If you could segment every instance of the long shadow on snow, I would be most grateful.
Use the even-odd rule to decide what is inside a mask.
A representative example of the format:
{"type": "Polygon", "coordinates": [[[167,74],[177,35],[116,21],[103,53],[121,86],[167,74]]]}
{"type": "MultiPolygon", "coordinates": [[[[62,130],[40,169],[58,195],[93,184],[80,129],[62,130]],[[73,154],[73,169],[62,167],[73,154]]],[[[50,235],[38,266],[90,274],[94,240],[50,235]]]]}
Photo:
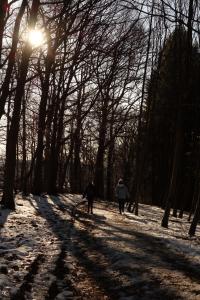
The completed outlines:
{"type": "MultiPolygon", "coordinates": [[[[152,257],[156,257],[157,258],[159,256],[163,262],[169,264],[169,269],[174,270],[180,271],[181,272],[188,277],[198,283],[200,282],[200,264],[198,263],[193,263],[186,257],[182,254],[180,252],[177,256],[177,252],[174,251],[168,247],[166,249],[166,239],[159,237],[155,237],[150,234],[145,233],[126,229],[125,231],[123,228],[112,225],[111,226],[112,228],[120,232],[122,232],[126,234],[128,233],[129,235],[137,238],[139,243],[137,244],[141,245],[141,241],[144,246],[143,249],[147,249],[148,252],[151,246],[151,248],[150,253],[152,257]],[[159,247],[158,251],[155,250],[159,247]]],[[[130,239],[127,239],[123,237],[125,241],[130,242],[130,239]]],[[[181,249],[181,243],[177,241],[176,242],[180,247],[181,249]]]]}
{"type": "Polygon", "coordinates": [[[6,222],[7,219],[9,215],[12,211],[8,209],[6,209],[0,206],[0,228],[3,227],[6,222]]]}
{"type": "Polygon", "coordinates": [[[34,260],[29,267],[28,272],[25,276],[23,280],[23,282],[17,290],[11,297],[10,299],[13,300],[23,300],[27,299],[25,293],[31,291],[31,285],[34,280],[34,276],[38,273],[38,269],[40,264],[43,263],[44,259],[43,255],[39,254],[34,260]]]}
{"type": "MultiPolygon", "coordinates": [[[[132,230],[124,230],[123,228],[108,224],[112,228],[113,228],[119,232],[127,233],[132,236],[137,237],[137,240],[133,242],[141,246],[141,239],[144,246],[143,249],[146,249],[147,252],[151,251],[150,252],[151,257],[157,259],[158,255],[162,261],[168,264],[168,269],[182,272],[185,275],[199,284],[200,278],[200,264],[194,264],[186,257],[182,254],[177,255],[177,253],[172,249],[166,248],[166,244],[163,238],[157,237],[152,236],[152,235],[132,230]],[[156,250],[159,246],[159,250],[157,252],[156,250]]],[[[89,226],[94,229],[96,228],[90,221],[79,218],[81,216],[88,219],[94,219],[94,215],[89,215],[81,211],[77,210],[78,216],[78,221],[83,223],[85,226],[89,226]]],[[[108,225],[105,221],[105,217],[95,216],[95,222],[99,225],[108,225]]],[[[100,228],[99,229],[104,231],[110,234],[114,235],[116,234],[112,231],[100,228]]],[[[131,243],[130,239],[123,237],[123,238],[127,243],[131,243]]],[[[145,256],[140,258],[145,261],[145,265],[147,262],[145,256]]],[[[178,241],[177,244],[182,245],[178,241]]],[[[120,236],[116,236],[116,239],[120,236]]],[[[110,239],[115,239],[111,237],[110,239]]]]}
{"type": "MultiPolygon", "coordinates": [[[[155,237],[150,234],[142,233],[137,231],[131,230],[124,230],[123,228],[111,225],[109,223],[109,227],[113,228],[120,233],[121,232],[128,234],[132,236],[137,237],[139,246],[141,243],[141,239],[146,250],[149,251],[150,245],[154,252],[150,251],[151,255],[156,257],[160,256],[161,260],[169,264],[169,269],[176,270],[181,272],[185,275],[199,283],[200,279],[200,263],[194,264],[186,257],[180,253],[177,257],[177,253],[172,249],[166,248],[166,244],[165,241],[166,239],[158,237],[155,237]],[[155,252],[155,248],[159,246],[159,251],[155,252]]],[[[88,225],[94,229],[96,229],[94,225],[86,219],[94,219],[94,215],[89,215],[86,213],[77,210],[78,213],[78,217],[81,216],[85,218],[85,220],[79,218],[78,221],[83,223],[87,226],[88,225]]],[[[99,216],[95,218],[95,223],[99,225],[108,225],[105,221],[105,217],[99,216]]],[[[112,233],[112,236],[116,234],[111,230],[107,230],[104,228],[103,230],[108,233],[112,233]]],[[[123,240],[130,244],[130,240],[123,237],[123,240]]],[[[176,241],[177,245],[178,243],[182,247],[180,242],[176,241]]],[[[119,237],[117,234],[116,239],[119,237]]],[[[79,203],[83,205],[83,202],[79,203]]],[[[61,202],[63,200],[59,199],[61,202]]],[[[106,207],[109,208],[109,205],[106,207]]],[[[101,228],[98,229],[102,230],[101,228]]]]}
{"type": "MultiPolygon", "coordinates": [[[[115,234],[114,231],[121,232],[132,237],[137,238],[137,240],[131,241],[131,239],[125,238],[123,235],[123,240],[131,245],[135,244],[136,245],[141,246],[141,240],[143,245],[144,245],[142,249],[147,251],[145,252],[150,252],[151,257],[156,259],[160,257],[162,261],[168,264],[168,269],[173,270],[179,271],[191,279],[198,283],[200,282],[200,263],[193,264],[187,257],[180,253],[179,253],[177,257],[177,253],[168,247],[166,249],[166,243],[164,238],[155,237],[150,234],[145,233],[127,229],[125,230],[119,226],[111,225],[109,224],[110,228],[115,229],[113,230],[108,230],[105,228],[98,228],[101,230],[106,232],[106,233],[114,235],[116,237],[110,237],[111,240],[117,240],[120,236],[115,234]],[[159,247],[158,251],[155,250],[159,247]]],[[[95,221],[99,225],[107,225],[107,223],[97,218],[95,221]]],[[[86,225],[87,225],[89,221],[80,219],[78,220],[86,225]]],[[[148,263],[144,256],[140,258],[145,261],[145,264],[148,263]]],[[[181,249],[181,243],[177,241],[175,242],[180,245],[181,249]]],[[[91,225],[95,230],[95,226],[93,224],[89,224],[91,225]]]]}
{"type": "MultiPolygon", "coordinates": [[[[83,262],[80,256],[82,254],[80,246],[83,240],[82,232],[76,229],[72,223],[61,219],[59,215],[52,209],[52,205],[48,201],[48,199],[38,197],[34,197],[37,204],[40,215],[44,217],[48,222],[52,229],[52,230],[62,242],[61,248],[66,251],[70,251],[67,238],[67,242],[62,234],[59,230],[59,225],[56,221],[61,221],[61,228],[66,223],[66,236],[72,230],[77,239],[78,237],[77,243],[72,241],[71,241],[73,249],[75,246],[75,251],[71,254],[75,255],[79,262],[85,270],[87,274],[97,281],[97,285],[104,289],[102,282],[98,282],[95,277],[95,274],[101,274],[106,270],[99,264],[95,264],[87,257],[87,262],[83,262]],[[45,205],[43,204],[45,200],[45,205]]],[[[111,284],[119,286],[120,282],[117,280],[113,280],[109,277],[107,282],[109,285],[111,284]]],[[[59,268],[57,264],[53,273],[56,274],[56,270],[59,268]]],[[[64,262],[65,258],[66,257],[62,256],[63,266],[64,262]]],[[[86,237],[83,237],[90,241],[90,236],[86,237]]],[[[88,244],[83,243],[88,249],[88,244]]],[[[105,288],[104,292],[107,294],[107,290],[105,288]]],[[[58,257],[57,262],[60,261],[58,257]]],[[[47,298],[45,299],[51,299],[51,297],[47,298]]],[[[49,295],[51,292],[49,289],[49,295]]],[[[64,271],[63,269],[59,271],[64,271]]],[[[75,292],[77,295],[77,290],[75,292]]],[[[111,295],[114,297],[114,294],[111,295]]],[[[52,289],[52,287],[49,288],[52,289]]]]}
{"type": "Polygon", "coordinates": [[[49,196],[52,201],[58,208],[60,210],[63,212],[66,211],[70,211],[69,205],[66,205],[62,200],[61,202],[60,196],[49,195],[49,196]]]}
{"type": "MultiPolygon", "coordinates": [[[[149,273],[149,269],[143,267],[143,269],[139,268],[141,280],[137,285],[137,283],[131,286],[121,286],[121,282],[116,278],[113,277],[108,274],[103,266],[98,261],[93,261],[89,255],[81,255],[85,253],[84,247],[88,251],[86,252],[90,253],[94,251],[106,259],[110,268],[112,262],[111,258],[108,254],[108,250],[109,246],[104,244],[98,239],[88,234],[87,230],[78,230],[72,223],[72,229],[77,241],[71,241],[76,251],[73,252],[80,264],[91,277],[95,280],[97,285],[112,299],[119,299],[121,291],[129,295],[134,295],[134,299],[141,299],[141,292],[145,292],[141,289],[149,285],[150,290],[152,290],[154,299],[181,299],[181,297],[176,295],[176,292],[169,287],[165,288],[161,287],[160,286],[161,279],[157,278],[152,273],[150,281],[141,277],[143,273],[149,273]]],[[[58,214],[53,210],[51,205],[48,200],[42,199],[35,197],[35,201],[36,201],[41,214],[49,223],[53,231],[61,241],[63,241],[63,245],[62,247],[66,247],[66,242],[63,238],[63,233],[59,233],[59,226],[55,226],[55,222],[53,220],[61,221],[63,227],[63,221],[66,225],[66,229],[70,222],[62,220],[58,214]],[[44,209],[44,205],[42,205],[42,201],[46,202],[45,206],[49,208],[46,210],[44,209]],[[49,218],[49,211],[53,217],[54,218],[49,218]]],[[[110,252],[119,255],[121,252],[118,250],[110,248],[110,252]]],[[[149,236],[145,234],[143,238],[149,236]]],[[[142,235],[137,237],[142,238],[142,235]]],[[[121,275],[124,276],[123,272],[121,275]]],[[[67,235],[67,229],[66,232],[67,235]]]]}

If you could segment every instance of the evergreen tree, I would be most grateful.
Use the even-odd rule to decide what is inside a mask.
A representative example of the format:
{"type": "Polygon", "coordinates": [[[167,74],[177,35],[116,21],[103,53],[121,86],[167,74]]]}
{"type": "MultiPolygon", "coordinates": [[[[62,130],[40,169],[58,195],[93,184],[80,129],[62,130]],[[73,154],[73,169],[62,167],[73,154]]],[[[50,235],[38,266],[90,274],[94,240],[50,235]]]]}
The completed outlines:
{"type": "Polygon", "coordinates": [[[197,137],[200,126],[196,116],[199,111],[198,105],[199,101],[198,89],[199,73],[199,55],[195,46],[192,47],[190,66],[191,75],[188,79],[188,63],[187,32],[181,27],[177,27],[176,29],[168,39],[159,55],[158,67],[153,71],[148,88],[148,101],[147,105],[150,112],[149,117],[149,130],[150,138],[149,146],[150,166],[152,181],[152,195],[153,203],[164,206],[168,198],[170,208],[181,209],[190,208],[190,203],[193,196],[195,176],[194,171],[194,157],[197,145],[194,142],[194,136],[197,137]],[[174,166],[174,155],[176,155],[176,163],[174,166]],[[173,180],[173,185],[169,183],[173,180]]]}

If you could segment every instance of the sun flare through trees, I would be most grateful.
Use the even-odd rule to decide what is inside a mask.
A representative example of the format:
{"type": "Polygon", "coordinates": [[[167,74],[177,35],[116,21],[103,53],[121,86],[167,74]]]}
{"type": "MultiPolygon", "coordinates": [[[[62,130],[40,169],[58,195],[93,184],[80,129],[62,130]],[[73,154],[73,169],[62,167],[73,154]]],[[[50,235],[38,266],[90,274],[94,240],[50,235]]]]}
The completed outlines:
{"type": "Polygon", "coordinates": [[[118,1],[108,0],[66,1],[22,0],[10,1],[3,0],[0,4],[0,111],[1,124],[0,133],[2,206],[15,209],[15,192],[20,191],[26,195],[30,193],[40,195],[45,193],[55,195],[63,192],[82,193],[88,182],[93,181],[95,185],[97,196],[111,202],[115,200],[115,186],[122,177],[130,192],[128,210],[139,215],[139,202],[161,206],[164,210],[162,226],[168,227],[170,213],[173,208],[173,216],[182,217],[185,212],[190,214],[191,224],[190,235],[194,235],[200,217],[199,186],[199,93],[198,89],[200,60],[199,53],[199,4],[196,0],[184,1],[154,1],[118,1]]]}

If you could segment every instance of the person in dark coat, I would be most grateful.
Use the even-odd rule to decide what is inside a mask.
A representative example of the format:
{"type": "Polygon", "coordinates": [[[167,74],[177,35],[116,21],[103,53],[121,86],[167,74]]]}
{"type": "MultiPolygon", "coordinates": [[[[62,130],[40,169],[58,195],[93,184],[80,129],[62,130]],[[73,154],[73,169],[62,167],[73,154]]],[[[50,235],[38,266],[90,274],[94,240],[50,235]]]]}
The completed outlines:
{"type": "Polygon", "coordinates": [[[83,194],[83,198],[86,198],[88,201],[88,213],[94,214],[93,213],[93,205],[96,192],[95,191],[95,187],[93,183],[91,181],[86,188],[84,193],[83,194]]]}
{"type": "Polygon", "coordinates": [[[129,194],[128,189],[125,185],[122,179],[121,178],[118,182],[117,186],[116,187],[116,197],[118,201],[119,207],[119,212],[121,215],[124,211],[124,207],[125,203],[129,197],[129,194]]]}

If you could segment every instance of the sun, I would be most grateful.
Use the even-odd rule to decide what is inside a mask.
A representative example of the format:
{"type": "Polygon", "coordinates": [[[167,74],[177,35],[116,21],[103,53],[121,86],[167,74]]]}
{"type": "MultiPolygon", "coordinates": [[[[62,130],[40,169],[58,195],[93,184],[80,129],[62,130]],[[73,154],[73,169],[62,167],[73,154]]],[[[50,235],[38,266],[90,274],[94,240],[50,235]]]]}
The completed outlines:
{"type": "Polygon", "coordinates": [[[40,46],[44,43],[45,39],[44,33],[41,30],[33,29],[28,32],[28,40],[30,44],[34,47],[36,47],[40,46]]]}

